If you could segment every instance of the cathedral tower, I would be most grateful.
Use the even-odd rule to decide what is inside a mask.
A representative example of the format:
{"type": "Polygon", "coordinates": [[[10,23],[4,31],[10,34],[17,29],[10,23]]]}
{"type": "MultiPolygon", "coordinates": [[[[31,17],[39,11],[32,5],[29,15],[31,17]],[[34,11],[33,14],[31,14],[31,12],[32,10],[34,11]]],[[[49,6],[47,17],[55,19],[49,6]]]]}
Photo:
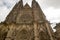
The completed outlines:
{"type": "Polygon", "coordinates": [[[7,23],[11,23],[14,22],[12,23],[16,22],[17,13],[18,15],[21,9],[22,7],[23,9],[23,1],[21,0],[17,3],[16,4],[13,8],[13,9],[7,17],[5,21],[7,23]]]}
{"type": "Polygon", "coordinates": [[[36,1],[37,0],[33,0],[32,3],[32,7],[34,18],[35,21],[42,22],[43,20],[47,20],[45,18],[45,16],[41,9],[39,5],[36,1]]]}
{"type": "Polygon", "coordinates": [[[5,40],[53,40],[52,34],[53,34],[52,28],[51,28],[49,23],[46,19],[46,18],[39,5],[37,1],[36,0],[32,0],[32,7],[29,6],[27,2],[26,5],[23,6],[23,2],[24,1],[20,0],[13,8],[12,10],[6,18],[7,19],[3,22],[6,23],[9,28],[9,31],[8,32],[5,40]]]}

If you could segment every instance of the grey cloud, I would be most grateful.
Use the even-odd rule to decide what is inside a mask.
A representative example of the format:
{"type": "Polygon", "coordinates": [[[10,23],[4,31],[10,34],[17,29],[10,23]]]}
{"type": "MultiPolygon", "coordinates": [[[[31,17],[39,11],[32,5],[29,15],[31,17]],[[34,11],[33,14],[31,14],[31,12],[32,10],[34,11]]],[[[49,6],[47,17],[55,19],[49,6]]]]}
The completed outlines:
{"type": "Polygon", "coordinates": [[[56,8],[60,8],[60,0],[46,0],[45,3],[45,5],[50,6],[48,7],[52,6],[56,8]]]}
{"type": "Polygon", "coordinates": [[[3,5],[8,6],[6,7],[10,8],[18,1],[16,0],[2,0],[3,5]]]}

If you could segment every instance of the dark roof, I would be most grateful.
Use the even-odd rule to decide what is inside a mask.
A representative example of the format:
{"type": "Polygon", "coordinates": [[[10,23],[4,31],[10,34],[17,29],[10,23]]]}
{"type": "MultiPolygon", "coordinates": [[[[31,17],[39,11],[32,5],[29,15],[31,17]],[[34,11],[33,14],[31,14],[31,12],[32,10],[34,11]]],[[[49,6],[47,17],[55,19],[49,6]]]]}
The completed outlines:
{"type": "Polygon", "coordinates": [[[57,23],[55,27],[53,27],[55,28],[53,29],[60,28],[60,23],[57,23]]]}

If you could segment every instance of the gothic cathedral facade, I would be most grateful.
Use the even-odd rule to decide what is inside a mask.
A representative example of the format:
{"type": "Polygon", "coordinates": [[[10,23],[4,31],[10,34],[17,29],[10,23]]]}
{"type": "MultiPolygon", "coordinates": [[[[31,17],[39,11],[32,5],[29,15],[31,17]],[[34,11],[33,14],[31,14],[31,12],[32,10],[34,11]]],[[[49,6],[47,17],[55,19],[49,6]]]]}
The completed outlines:
{"type": "Polygon", "coordinates": [[[0,33],[1,31],[0,36],[0,40],[54,40],[53,35],[53,31],[51,27],[49,22],[47,21],[45,16],[40,7],[37,1],[36,0],[32,0],[32,7],[29,6],[27,2],[25,6],[23,6],[23,1],[21,0],[17,3],[16,4],[13,8],[11,12],[10,12],[6,18],[6,20],[2,23],[0,23],[0,30],[2,27],[2,31],[1,29],[0,33]],[[1,35],[2,34],[4,35],[1,35]]]}

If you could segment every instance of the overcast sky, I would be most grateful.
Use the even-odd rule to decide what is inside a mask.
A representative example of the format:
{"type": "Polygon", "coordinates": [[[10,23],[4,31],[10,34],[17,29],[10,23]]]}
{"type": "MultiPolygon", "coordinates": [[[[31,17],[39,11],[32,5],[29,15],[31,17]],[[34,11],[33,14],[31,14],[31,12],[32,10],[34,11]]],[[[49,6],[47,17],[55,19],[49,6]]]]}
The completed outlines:
{"type": "MultiPolygon", "coordinates": [[[[52,23],[56,23],[60,22],[60,0],[36,0],[39,4],[43,11],[46,16],[46,17],[48,20],[49,21],[52,23]]],[[[12,8],[19,0],[0,0],[0,22],[5,20],[6,16],[8,15],[12,8]]],[[[26,2],[27,3],[31,6],[31,4],[32,0],[23,0],[23,2],[24,6],[26,2]]]]}

